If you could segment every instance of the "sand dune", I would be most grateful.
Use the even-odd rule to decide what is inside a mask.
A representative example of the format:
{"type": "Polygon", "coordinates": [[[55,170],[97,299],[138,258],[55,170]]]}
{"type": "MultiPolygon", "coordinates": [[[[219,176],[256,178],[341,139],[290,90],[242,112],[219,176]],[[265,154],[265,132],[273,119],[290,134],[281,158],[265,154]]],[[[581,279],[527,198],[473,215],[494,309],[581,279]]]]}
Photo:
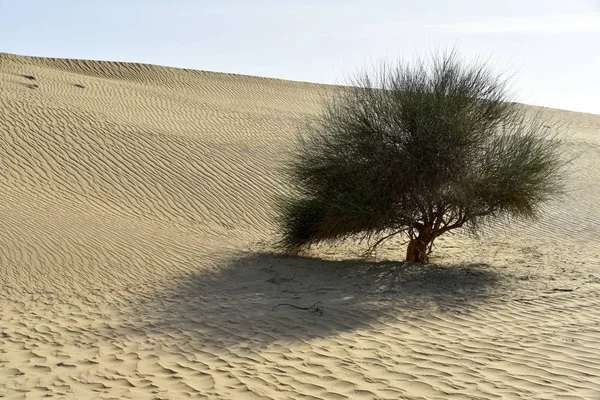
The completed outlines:
{"type": "Polygon", "coordinates": [[[255,399],[600,399],[600,116],[545,109],[570,124],[566,150],[575,156],[567,196],[547,206],[547,215],[535,224],[495,227],[480,240],[458,235],[440,239],[433,266],[403,266],[401,242],[390,243],[370,261],[358,259],[361,248],[351,243],[315,249],[311,258],[288,258],[272,253],[273,228],[270,197],[287,189],[278,171],[304,117],[318,112],[321,97],[335,89],[324,85],[136,64],[35,58],[0,53],[0,398],[255,399]]]}

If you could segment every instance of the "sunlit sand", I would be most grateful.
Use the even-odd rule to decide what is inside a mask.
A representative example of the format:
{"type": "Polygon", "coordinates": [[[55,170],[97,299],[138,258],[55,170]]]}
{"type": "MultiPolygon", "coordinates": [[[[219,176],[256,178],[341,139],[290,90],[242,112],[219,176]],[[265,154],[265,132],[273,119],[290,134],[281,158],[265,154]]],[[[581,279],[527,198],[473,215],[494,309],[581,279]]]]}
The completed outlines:
{"type": "Polygon", "coordinates": [[[600,399],[600,116],[556,110],[544,110],[569,124],[565,150],[574,157],[566,196],[548,206],[539,222],[492,228],[480,240],[460,234],[439,238],[431,266],[402,265],[405,248],[400,239],[387,243],[372,260],[358,258],[365,244],[348,243],[315,249],[304,257],[293,258],[275,254],[271,246],[276,236],[270,199],[287,188],[279,170],[304,118],[318,112],[321,98],[335,89],[331,86],[137,64],[32,58],[0,53],[0,397],[14,398],[249,399],[600,399]]]}

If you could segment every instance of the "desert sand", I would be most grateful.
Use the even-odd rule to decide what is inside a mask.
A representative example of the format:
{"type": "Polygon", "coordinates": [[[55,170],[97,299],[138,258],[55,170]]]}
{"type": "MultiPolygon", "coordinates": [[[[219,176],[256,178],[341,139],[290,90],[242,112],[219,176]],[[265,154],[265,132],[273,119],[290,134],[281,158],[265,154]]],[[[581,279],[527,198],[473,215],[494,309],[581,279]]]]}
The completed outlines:
{"type": "Polygon", "coordinates": [[[539,222],[492,227],[481,239],[459,234],[440,238],[431,266],[402,265],[405,248],[400,240],[388,243],[372,260],[360,259],[365,244],[346,243],[313,249],[306,257],[288,257],[272,252],[275,236],[271,197],[287,190],[280,171],[304,118],[318,112],[322,98],[336,88],[332,86],[138,64],[39,58],[0,54],[0,375],[0,397],[11,399],[63,398],[84,399],[600,399],[600,116],[549,109],[542,110],[569,124],[565,151],[574,156],[566,196],[547,205],[539,222]]]}

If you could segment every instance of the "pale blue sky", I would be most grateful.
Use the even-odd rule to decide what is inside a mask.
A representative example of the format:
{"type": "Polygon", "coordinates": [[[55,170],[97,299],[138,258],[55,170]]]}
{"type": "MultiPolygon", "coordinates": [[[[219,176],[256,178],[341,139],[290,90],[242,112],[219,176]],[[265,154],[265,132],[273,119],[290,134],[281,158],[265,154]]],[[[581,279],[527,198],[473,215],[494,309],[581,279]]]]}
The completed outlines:
{"type": "Polygon", "coordinates": [[[367,1],[345,0],[268,1],[116,0],[0,0],[0,51],[25,55],[126,61],[326,83],[344,83],[344,77],[373,61],[409,58],[432,51],[457,46],[466,57],[482,56],[488,59],[501,70],[516,72],[514,84],[518,100],[527,103],[600,114],[600,0],[508,0],[498,1],[436,0],[424,1],[377,0],[367,1]]]}

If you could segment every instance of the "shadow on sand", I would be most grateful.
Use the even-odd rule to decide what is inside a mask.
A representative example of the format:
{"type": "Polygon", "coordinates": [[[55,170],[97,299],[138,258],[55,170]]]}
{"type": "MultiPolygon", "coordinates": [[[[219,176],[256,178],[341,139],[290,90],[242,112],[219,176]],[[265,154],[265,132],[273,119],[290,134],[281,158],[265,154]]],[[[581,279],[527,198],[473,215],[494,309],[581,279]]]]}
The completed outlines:
{"type": "Polygon", "coordinates": [[[301,257],[287,257],[266,253],[251,253],[232,258],[228,264],[200,274],[190,275],[148,301],[137,304],[135,312],[146,323],[145,330],[158,330],[182,334],[189,339],[226,346],[254,346],[258,343],[264,345],[277,341],[298,341],[338,334],[362,328],[371,328],[378,323],[410,317],[427,319],[432,313],[463,312],[496,293],[502,279],[487,264],[453,265],[423,265],[388,261],[344,260],[338,261],[301,257]]]}

